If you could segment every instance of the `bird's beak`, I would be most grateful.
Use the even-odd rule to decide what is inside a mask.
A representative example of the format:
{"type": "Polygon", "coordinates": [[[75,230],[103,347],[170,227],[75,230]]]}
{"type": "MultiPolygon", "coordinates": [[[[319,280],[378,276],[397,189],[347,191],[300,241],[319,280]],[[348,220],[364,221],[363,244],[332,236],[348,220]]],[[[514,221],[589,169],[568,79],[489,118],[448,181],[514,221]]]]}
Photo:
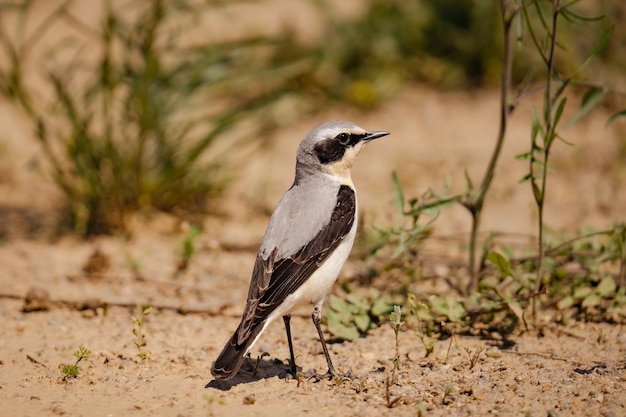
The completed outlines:
{"type": "Polygon", "coordinates": [[[391,133],[384,131],[372,131],[374,132],[369,132],[363,139],[364,142],[368,142],[388,135],[391,133]]]}

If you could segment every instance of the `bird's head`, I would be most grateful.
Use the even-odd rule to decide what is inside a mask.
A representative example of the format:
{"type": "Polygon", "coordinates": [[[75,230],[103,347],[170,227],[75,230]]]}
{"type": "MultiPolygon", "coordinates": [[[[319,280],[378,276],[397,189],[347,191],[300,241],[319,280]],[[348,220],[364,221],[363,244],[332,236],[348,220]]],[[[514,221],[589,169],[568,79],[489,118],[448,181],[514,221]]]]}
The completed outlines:
{"type": "Polygon", "coordinates": [[[370,141],[388,135],[387,131],[367,131],[354,123],[345,121],[330,121],[318,125],[311,130],[300,144],[297,155],[297,163],[302,166],[331,174],[349,180],[350,176],[350,170],[360,150],[370,141]]]}

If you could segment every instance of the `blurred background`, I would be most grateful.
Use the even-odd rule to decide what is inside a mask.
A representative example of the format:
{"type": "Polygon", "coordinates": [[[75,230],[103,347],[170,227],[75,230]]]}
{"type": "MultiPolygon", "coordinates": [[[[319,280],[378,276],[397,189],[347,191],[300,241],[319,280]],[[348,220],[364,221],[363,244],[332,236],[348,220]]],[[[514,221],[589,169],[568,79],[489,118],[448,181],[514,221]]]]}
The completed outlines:
{"type": "MultiPolygon", "coordinates": [[[[3,235],[53,227],[86,235],[126,231],[129,217],[154,210],[201,222],[196,216],[225,210],[220,201],[230,193],[268,211],[290,182],[295,147],[307,129],[327,118],[351,118],[368,128],[390,130],[393,135],[359,164],[355,178],[363,181],[364,206],[385,215],[391,199],[391,172],[396,170],[411,195],[432,187],[441,189],[449,176],[453,187],[464,188],[464,169],[479,180],[496,137],[498,120],[497,100],[503,55],[502,14],[500,3],[477,0],[349,1],[339,3],[316,0],[282,1],[31,1],[0,1],[0,125],[0,198],[3,235]]],[[[581,15],[601,18],[587,21],[562,19],[555,65],[562,74],[573,73],[610,28],[614,29],[606,44],[576,77],[582,82],[570,90],[579,102],[591,84],[615,93],[626,91],[624,72],[626,66],[624,16],[626,8],[620,0],[583,1],[576,5],[581,15]]],[[[574,147],[564,150],[562,164],[574,164],[571,177],[588,170],[593,185],[602,177],[599,206],[611,205],[623,181],[626,146],[623,121],[604,127],[607,117],[623,108],[624,94],[605,94],[599,106],[601,115],[567,130],[574,147]],[[573,162],[578,152],[601,161],[573,162]]],[[[503,159],[517,168],[497,175],[517,177],[493,197],[521,203],[512,191],[525,168],[511,157],[528,147],[530,106],[542,103],[538,86],[547,74],[521,19],[513,23],[514,41],[511,100],[523,96],[510,130],[511,150],[506,149],[503,159]]],[[[572,224],[586,219],[598,206],[574,208],[572,224]]],[[[493,218],[510,214],[511,210],[500,210],[493,218]]],[[[565,194],[554,199],[577,202],[565,194]]],[[[464,219],[449,229],[465,228],[464,219]]],[[[579,184],[587,179],[569,178],[579,184]]]]}

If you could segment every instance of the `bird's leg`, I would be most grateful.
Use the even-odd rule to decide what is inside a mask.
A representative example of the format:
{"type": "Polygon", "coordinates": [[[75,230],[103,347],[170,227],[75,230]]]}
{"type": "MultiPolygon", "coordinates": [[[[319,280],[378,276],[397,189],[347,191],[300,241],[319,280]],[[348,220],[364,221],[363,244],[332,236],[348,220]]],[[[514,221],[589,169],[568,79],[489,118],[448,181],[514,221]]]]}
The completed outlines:
{"type": "Polygon", "coordinates": [[[312,314],[312,320],[317,330],[322,347],[328,366],[328,375],[332,377],[337,374],[331,360],[324,338],[320,323],[321,323],[321,312],[322,302],[316,304],[312,314]]]}
{"type": "Polygon", "coordinates": [[[294,351],[293,349],[291,333],[290,324],[291,315],[284,315],[283,319],[285,326],[290,354],[290,358],[291,372],[294,378],[297,376],[297,367],[295,361],[294,351]]]}

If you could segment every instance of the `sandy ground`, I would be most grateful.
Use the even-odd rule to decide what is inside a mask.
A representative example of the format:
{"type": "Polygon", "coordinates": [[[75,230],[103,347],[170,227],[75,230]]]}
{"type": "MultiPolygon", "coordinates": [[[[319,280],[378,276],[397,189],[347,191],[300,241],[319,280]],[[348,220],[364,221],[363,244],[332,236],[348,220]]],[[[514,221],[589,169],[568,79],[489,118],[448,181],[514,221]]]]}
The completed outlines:
{"type": "MultiPolygon", "coordinates": [[[[267,351],[255,372],[253,360],[229,383],[212,382],[210,366],[239,320],[256,249],[273,205],[293,179],[293,155],[300,137],[316,120],[308,120],[278,133],[271,147],[255,156],[226,197],[224,217],[206,219],[197,252],[185,274],[176,275],[177,252],[185,231],[175,220],[163,215],[137,224],[133,238],[101,237],[87,242],[71,236],[51,237],[43,229],[16,226],[34,223],[52,209],[40,195],[55,196],[37,173],[24,169],[19,161],[28,160],[34,149],[28,141],[10,141],[5,145],[18,159],[10,180],[1,184],[5,239],[0,247],[0,316],[0,404],[10,416],[95,415],[177,415],[181,416],[278,415],[419,415],[533,415],[561,415],[618,416],[626,414],[626,330],[620,325],[575,323],[565,326],[548,325],[542,332],[516,333],[506,343],[463,336],[435,339],[435,352],[427,358],[414,328],[404,326],[400,334],[401,369],[392,381],[395,338],[388,322],[358,341],[330,344],[336,367],[357,376],[357,380],[312,382],[285,378],[288,352],[282,323],[272,325],[252,351],[253,358],[267,351]],[[152,305],[156,310],[144,318],[142,329],[150,359],[139,358],[132,316],[141,317],[136,304],[152,305]],[[61,366],[75,360],[72,354],[81,344],[90,349],[92,355],[79,363],[80,373],[77,379],[62,380],[61,366]],[[24,298],[31,288],[45,289],[50,298],[41,300],[48,311],[24,313],[24,298]],[[473,368],[469,357],[479,355],[473,368]]],[[[320,118],[351,118],[372,129],[390,129],[392,136],[365,149],[353,172],[365,218],[383,224],[389,217],[390,173],[397,170],[409,193],[440,184],[448,173],[458,177],[460,165],[479,173],[495,132],[496,93],[439,93],[416,87],[374,113],[363,115],[339,109],[320,118]]],[[[549,224],[571,230],[581,226],[608,227],[613,221],[624,221],[623,173],[617,159],[617,132],[603,129],[602,114],[572,131],[573,148],[558,147],[551,186],[555,196],[548,202],[549,224]],[[605,188],[614,190],[610,197],[600,192],[605,188]],[[601,209],[603,199],[615,202],[601,209]]],[[[533,234],[533,214],[526,186],[515,183],[525,168],[511,157],[524,147],[528,119],[521,109],[513,125],[488,208],[484,229],[533,234]]],[[[306,308],[293,319],[297,363],[305,370],[325,370],[325,362],[306,308]]],[[[437,233],[467,233],[465,212],[452,209],[437,220],[437,233]]],[[[364,264],[355,258],[346,265],[342,280],[357,273],[364,264]]]]}
{"type": "MultiPolygon", "coordinates": [[[[0,104],[0,318],[0,414],[8,416],[113,416],[142,415],[193,416],[349,416],[353,415],[442,416],[626,416],[626,329],[619,324],[571,322],[567,326],[547,324],[541,331],[516,332],[507,341],[464,336],[432,338],[436,349],[428,358],[412,324],[403,326],[400,333],[400,369],[394,374],[395,335],[388,322],[357,341],[329,344],[336,368],[357,378],[340,381],[298,381],[286,377],[288,351],[282,323],[273,324],[253,349],[252,357],[268,352],[257,365],[252,360],[228,383],[212,381],[210,366],[239,321],[256,251],[272,208],[293,180],[294,152],[301,138],[314,124],[327,119],[352,119],[368,129],[390,130],[392,135],[364,149],[353,171],[366,227],[387,225],[394,220],[391,208],[391,172],[397,172],[408,196],[415,196],[430,187],[440,191],[447,176],[452,176],[452,191],[463,191],[465,168],[478,183],[497,133],[497,92],[442,93],[415,85],[368,115],[340,108],[288,126],[276,133],[271,145],[247,159],[221,207],[222,217],[206,217],[197,252],[185,273],[177,274],[178,252],[186,228],[174,219],[159,215],[133,223],[133,237],[100,237],[86,242],[73,236],[52,236],[57,194],[36,167],[41,154],[25,126],[5,102],[0,104]],[[64,380],[60,367],[76,360],[72,354],[83,344],[92,354],[79,363],[79,378],[64,380]],[[142,317],[136,305],[153,305],[153,312],[142,319],[146,359],[140,358],[133,316],[142,317]],[[43,306],[44,311],[24,312],[25,298],[32,298],[30,307],[43,306]]],[[[562,132],[575,146],[556,144],[545,218],[550,227],[572,233],[582,227],[607,228],[616,222],[626,222],[626,202],[623,123],[605,128],[606,115],[601,112],[562,132]]],[[[536,214],[528,184],[517,184],[528,168],[513,157],[529,147],[530,106],[536,102],[525,103],[515,112],[485,212],[482,231],[501,231],[507,236],[535,236],[536,214]]],[[[325,361],[307,308],[300,311],[292,321],[297,361],[304,370],[325,370],[325,361]]],[[[470,218],[462,207],[452,207],[437,220],[435,234],[468,236],[470,218]]],[[[363,270],[363,261],[351,258],[339,280],[345,280],[363,270]]],[[[438,245],[433,255],[458,254],[459,240],[448,246],[438,245]]]]}

